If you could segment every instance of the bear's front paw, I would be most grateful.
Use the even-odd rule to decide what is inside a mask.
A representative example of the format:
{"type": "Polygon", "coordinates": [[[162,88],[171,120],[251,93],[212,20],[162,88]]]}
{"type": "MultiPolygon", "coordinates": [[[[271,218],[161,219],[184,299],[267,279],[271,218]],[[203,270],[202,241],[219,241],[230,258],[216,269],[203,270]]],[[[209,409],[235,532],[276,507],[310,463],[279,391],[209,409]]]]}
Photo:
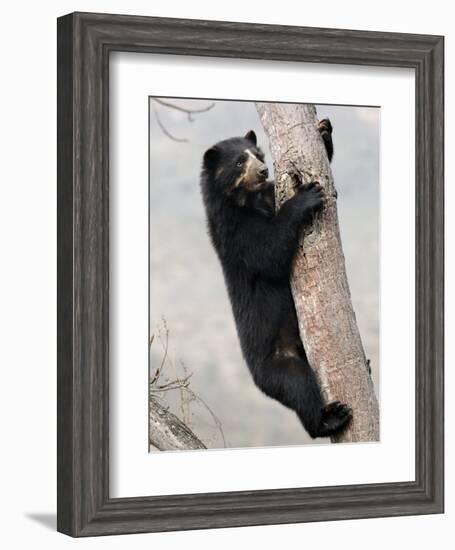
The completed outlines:
{"type": "Polygon", "coordinates": [[[325,194],[324,190],[318,182],[309,182],[311,183],[304,184],[299,187],[299,194],[303,203],[304,209],[306,214],[312,214],[322,209],[324,205],[325,201],[325,194]]]}
{"type": "Polygon", "coordinates": [[[321,426],[320,433],[320,437],[327,437],[343,430],[352,419],[352,409],[345,404],[343,404],[338,401],[335,401],[325,406],[322,412],[321,426]]]}
{"type": "Polygon", "coordinates": [[[332,159],[334,150],[333,146],[332,135],[333,130],[332,125],[329,119],[324,119],[319,122],[318,127],[319,132],[322,139],[324,143],[327,153],[329,161],[333,160],[332,159]]]}
{"type": "Polygon", "coordinates": [[[332,134],[333,128],[331,123],[329,119],[327,118],[322,120],[321,120],[318,125],[319,132],[322,134],[326,132],[330,135],[332,134]]]}

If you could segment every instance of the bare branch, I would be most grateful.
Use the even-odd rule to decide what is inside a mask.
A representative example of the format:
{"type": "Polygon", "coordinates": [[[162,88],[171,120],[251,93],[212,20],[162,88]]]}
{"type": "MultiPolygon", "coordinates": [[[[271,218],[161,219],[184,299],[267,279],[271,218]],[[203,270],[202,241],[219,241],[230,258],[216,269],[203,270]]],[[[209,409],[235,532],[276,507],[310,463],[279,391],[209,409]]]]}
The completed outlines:
{"type": "Polygon", "coordinates": [[[193,374],[191,373],[182,379],[177,379],[166,383],[161,385],[153,385],[153,381],[150,382],[151,387],[151,391],[156,392],[160,392],[177,389],[182,388],[188,388],[189,384],[189,380],[193,374]]]}
{"type": "Polygon", "coordinates": [[[173,140],[173,141],[180,142],[188,142],[189,140],[185,138],[179,138],[171,134],[167,129],[163,123],[160,118],[157,109],[153,108],[154,114],[157,122],[160,128],[166,136],[173,140]]]}
{"type": "Polygon", "coordinates": [[[209,406],[203,399],[196,394],[195,394],[191,388],[187,387],[186,388],[186,389],[191,395],[194,399],[198,401],[205,407],[212,417],[219,431],[223,441],[223,446],[226,447],[226,441],[224,433],[221,422],[210,407],[209,406]]]}
{"type": "MultiPolygon", "coordinates": [[[[221,437],[223,442],[223,446],[226,447],[226,441],[221,422],[209,405],[190,388],[190,379],[193,373],[189,372],[184,363],[180,362],[182,368],[185,376],[179,378],[176,366],[169,356],[169,336],[170,332],[165,317],[162,317],[162,323],[164,330],[164,342],[161,328],[159,326],[157,332],[158,339],[163,349],[163,356],[160,364],[150,381],[149,387],[150,395],[158,396],[168,391],[179,390],[180,394],[180,403],[182,415],[180,422],[190,430],[189,425],[190,416],[189,411],[189,403],[191,400],[196,401],[210,414],[221,437]],[[164,382],[158,383],[165,369],[166,363],[170,363],[177,378],[169,380],[168,376],[164,376],[164,382]]],[[[155,339],[155,333],[150,340],[150,348],[155,339]]]]}
{"type": "Polygon", "coordinates": [[[189,122],[193,122],[193,118],[192,115],[195,114],[207,112],[212,109],[215,105],[215,103],[212,103],[207,106],[203,108],[196,109],[183,107],[184,106],[177,105],[159,98],[154,98],[153,100],[160,105],[168,107],[187,114],[189,122]]]}
{"type": "Polygon", "coordinates": [[[149,431],[149,440],[151,445],[161,451],[174,450],[182,450],[205,449],[206,447],[188,427],[166,408],[161,405],[156,398],[150,396],[149,419],[150,430],[149,431]]]}
{"type": "MultiPolygon", "coordinates": [[[[166,340],[164,346],[164,354],[160,365],[156,370],[154,375],[150,382],[150,385],[153,385],[158,380],[162,370],[167,358],[168,350],[169,332],[166,325],[163,326],[165,326],[166,334],[166,340]]],[[[154,335],[153,335],[150,341],[150,348],[152,344],[154,339],[154,335]]]]}
{"type": "MultiPolygon", "coordinates": [[[[189,122],[193,122],[194,120],[193,115],[206,112],[212,109],[215,105],[215,103],[212,103],[205,107],[201,108],[189,108],[179,105],[173,103],[159,98],[153,98],[152,101],[161,106],[173,109],[186,114],[189,122]]],[[[180,138],[175,136],[167,129],[165,125],[161,119],[157,109],[153,105],[153,111],[157,122],[160,128],[166,136],[172,140],[177,142],[184,143],[190,141],[186,138],[180,138]]]]}

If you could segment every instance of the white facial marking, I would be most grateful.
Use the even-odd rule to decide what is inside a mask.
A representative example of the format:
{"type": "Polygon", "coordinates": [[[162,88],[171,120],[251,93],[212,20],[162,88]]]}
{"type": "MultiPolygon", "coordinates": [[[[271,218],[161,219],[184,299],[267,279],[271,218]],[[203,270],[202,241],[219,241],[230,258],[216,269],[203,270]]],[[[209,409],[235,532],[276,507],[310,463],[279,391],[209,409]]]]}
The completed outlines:
{"type": "Polygon", "coordinates": [[[241,175],[237,179],[232,187],[234,188],[238,187],[243,181],[243,180],[248,178],[250,171],[255,174],[257,167],[256,169],[257,163],[263,163],[248,149],[243,150],[249,157],[245,163],[244,168],[241,175]]]}

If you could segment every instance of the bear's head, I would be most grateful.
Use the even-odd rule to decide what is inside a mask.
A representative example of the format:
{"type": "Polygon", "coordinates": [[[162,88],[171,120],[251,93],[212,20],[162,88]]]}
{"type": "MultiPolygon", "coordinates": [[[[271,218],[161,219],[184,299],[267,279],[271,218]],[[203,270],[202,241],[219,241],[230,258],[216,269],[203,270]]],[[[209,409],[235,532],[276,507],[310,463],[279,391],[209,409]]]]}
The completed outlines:
{"type": "Polygon", "coordinates": [[[255,132],[251,130],[243,137],[236,137],[219,142],[205,152],[203,160],[203,171],[205,184],[210,187],[212,192],[221,193],[229,195],[239,190],[250,192],[258,192],[265,186],[268,175],[268,170],[264,160],[264,154],[258,146],[255,132]]]}

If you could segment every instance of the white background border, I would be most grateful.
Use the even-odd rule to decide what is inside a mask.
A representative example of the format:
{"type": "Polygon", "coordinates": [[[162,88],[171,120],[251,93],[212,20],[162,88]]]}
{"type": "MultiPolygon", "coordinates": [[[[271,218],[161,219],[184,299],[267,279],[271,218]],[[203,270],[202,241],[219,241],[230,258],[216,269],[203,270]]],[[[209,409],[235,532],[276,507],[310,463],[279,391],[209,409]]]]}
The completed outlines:
{"type": "Polygon", "coordinates": [[[110,228],[110,318],[110,488],[112,497],[281,488],[414,480],[414,162],[414,74],[412,70],[399,69],[203,58],[129,53],[117,53],[111,57],[110,106],[110,228]],[[322,446],[296,446],[273,448],[147,454],[148,294],[148,95],[327,103],[381,106],[381,248],[381,443],[322,446]]]}

